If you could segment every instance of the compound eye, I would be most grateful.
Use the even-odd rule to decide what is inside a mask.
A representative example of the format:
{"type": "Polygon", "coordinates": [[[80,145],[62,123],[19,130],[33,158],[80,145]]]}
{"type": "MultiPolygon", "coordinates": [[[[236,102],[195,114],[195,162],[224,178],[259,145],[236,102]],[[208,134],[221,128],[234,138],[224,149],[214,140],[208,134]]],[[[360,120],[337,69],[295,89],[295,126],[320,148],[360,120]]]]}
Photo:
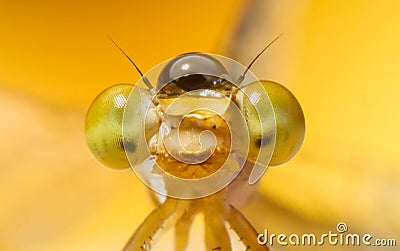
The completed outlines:
{"type": "Polygon", "coordinates": [[[217,60],[211,56],[200,53],[188,53],[179,56],[173,59],[165,65],[160,74],[158,80],[158,89],[162,88],[167,84],[175,85],[179,89],[185,91],[190,91],[198,89],[216,89],[223,85],[224,80],[229,80],[227,71],[223,65],[217,60]]]}
{"type": "Polygon", "coordinates": [[[121,84],[110,87],[97,96],[91,105],[87,113],[85,121],[85,134],[87,143],[92,153],[97,160],[104,165],[110,168],[118,170],[122,170],[130,168],[130,166],[124,150],[133,151],[137,149],[133,144],[129,146],[123,144],[122,123],[123,115],[129,95],[132,90],[133,86],[126,84],[121,84]]]}
{"type": "Polygon", "coordinates": [[[283,164],[292,158],[299,150],[303,142],[305,131],[305,118],[301,107],[295,96],[287,89],[283,86],[275,82],[262,80],[262,81],[247,85],[244,89],[248,93],[250,97],[244,100],[244,108],[247,122],[249,127],[250,139],[250,144],[249,159],[256,163],[259,151],[264,147],[269,147],[261,143],[261,139],[264,138],[266,143],[268,144],[270,138],[274,136],[270,129],[273,122],[276,122],[276,137],[273,155],[270,161],[269,165],[273,166],[283,164]],[[264,95],[263,92],[267,92],[272,105],[274,116],[269,106],[259,104],[259,109],[255,109],[251,101],[252,96],[256,97],[264,95]]]}

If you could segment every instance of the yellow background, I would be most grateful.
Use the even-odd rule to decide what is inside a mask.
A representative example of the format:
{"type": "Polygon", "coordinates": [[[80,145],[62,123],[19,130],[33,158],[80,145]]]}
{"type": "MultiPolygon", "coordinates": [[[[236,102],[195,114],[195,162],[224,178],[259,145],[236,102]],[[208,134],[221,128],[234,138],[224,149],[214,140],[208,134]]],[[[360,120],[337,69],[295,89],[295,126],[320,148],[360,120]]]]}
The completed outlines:
{"type": "Polygon", "coordinates": [[[244,211],[259,230],[266,228],[273,232],[326,232],[335,229],[337,222],[345,221],[351,232],[370,233],[382,238],[400,238],[400,133],[399,99],[400,89],[400,20],[397,16],[400,11],[399,1],[271,1],[207,0],[200,3],[185,1],[112,1],[40,1],[0,1],[0,171],[0,250],[118,250],[153,207],[146,188],[134,175],[124,172],[112,172],[99,166],[90,155],[84,140],[83,123],[86,110],[93,98],[105,88],[116,83],[137,81],[138,75],[126,60],[106,38],[107,34],[114,38],[145,72],[161,61],[188,51],[215,52],[230,56],[245,64],[270,40],[281,32],[285,35],[254,65],[254,72],[261,77],[276,80],[291,89],[302,105],[306,116],[307,132],[303,148],[293,160],[280,167],[270,168],[261,182],[261,193],[244,211]]]}

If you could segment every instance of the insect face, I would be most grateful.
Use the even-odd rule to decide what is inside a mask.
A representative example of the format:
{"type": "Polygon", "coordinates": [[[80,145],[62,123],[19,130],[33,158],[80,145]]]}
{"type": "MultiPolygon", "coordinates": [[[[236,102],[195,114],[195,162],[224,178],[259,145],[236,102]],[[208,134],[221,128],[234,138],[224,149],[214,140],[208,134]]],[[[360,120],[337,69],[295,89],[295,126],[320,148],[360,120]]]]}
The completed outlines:
{"type": "Polygon", "coordinates": [[[291,158],[298,150],[304,136],[304,119],[301,109],[293,95],[285,88],[272,82],[260,81],[249,71],[246,76],[241,75],[249,69],[226,57],[201,53],[187,53],[158,65],[144,75],[135,86],[119,85],[110,88],[98,96],[89,109],[86,121],[86,134],[89,145],[96,158],[106,165],[116,169],[132,168],[145,183],[158,192],[175,197],[184,198],[202,197],[220,190],[236,177],[247,159],[255,164],[249,179],[250,184],[256,182],[263,174],[271,159],[273,164],[280,164],[291,158]],[[147,90],[148,83],[156,83],[156,88],[147,90]],[[241,79],[239,83],[235,83],[234,79],[241,79]],[[120,98],[122,102],[114,102],[120,98]]]}
{"type": "Polygon", "coordinates": [[[233,60],[222,56],[199,53],[188,53],[157,65],[144,75],[138,70],[142,77],[135,85],[117,85],[109,88],[100,94],[93,102],[88,111],[85,123],[86,138],[90,149],[95,157],[104,165],[119,170],[131,167],[142,181],[156,192],[166,196],[166,201],[148,216],[125,246],[124,250],[150,250],[154,235],[160,231],[166,230],[166,222],[171,220],[176,229],[176,241],[180,251],[187,246],[188,232],[195,212],[203,211],[206,224],[205,237],[207,250],[231,250],[230,238],[224,223],[229,222],[230,226],[240,237],[246,249],[269,250],[266,246],[260,247],[257,242],[257,232],[239,211],[227,199],[235,184],[224,190],[240,173],[241,177],[233,183],[245,186],[253,184],[258,181],[265,171],[268,165],[277,165],[285,162],[294,156],[302,144],[305,129],[303,112],[295,97],[285,87],[270,81],[260,81],[248,70],[261,53],[255,58],[247,68],[233,60]],[[177,200],[174,198],[189,199],[204,198],[201,200],[177,200]]]}

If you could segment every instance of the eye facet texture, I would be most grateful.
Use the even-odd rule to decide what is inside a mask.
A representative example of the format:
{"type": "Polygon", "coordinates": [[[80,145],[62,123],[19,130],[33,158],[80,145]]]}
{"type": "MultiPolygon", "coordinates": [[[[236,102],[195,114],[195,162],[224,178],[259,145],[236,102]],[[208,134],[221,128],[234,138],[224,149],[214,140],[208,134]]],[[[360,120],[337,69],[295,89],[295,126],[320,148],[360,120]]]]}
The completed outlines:
{"type": "Polygon", "coordinates": [[[289,90],[277,83],[270,81],[260,81],[265,91],[267,92],[273,108],[273,112],[269,109],[255,109],[254,106],[262,97],[262,90],[258,90],[257,88],[253,88],[253,83],[243,88],[248,95],[243,102],[243,108],[250,131],[250,149],[249,160],[254,162],[257,158],[260,148],[267,147],[270,141],[271,133],[269,129],[273,127],[274,119],[276,124],[276,136],[274,152],[270,161],[269,165],[273,166],[283,164],[292,158],[298,151],[303,143],[305,132],[305,121],[303,112],[301,107],[294,95],[289,90]]]}
{"type": "Polygon", "coordinates": [[[122,135],[122,124],[124,112],[129,95],[133,87],[132,85],[122,84],[110,87],[99,94],[92,103],[87,113],[85,121],[85,135],[88,146],[95,158],[102,164],[107,167],[118,170],[130,169],[130,165],[126,156],[125,151],[136,151],[137,147],[133,144],[127,145],[124,146],[122,135]]]}

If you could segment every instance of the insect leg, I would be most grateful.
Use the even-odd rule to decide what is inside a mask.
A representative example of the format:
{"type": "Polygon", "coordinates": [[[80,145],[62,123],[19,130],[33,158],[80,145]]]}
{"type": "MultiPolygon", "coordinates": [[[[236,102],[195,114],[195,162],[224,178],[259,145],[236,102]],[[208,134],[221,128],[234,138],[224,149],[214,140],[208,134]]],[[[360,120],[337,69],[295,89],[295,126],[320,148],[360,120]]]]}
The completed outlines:
{"type": "Polygon", "coordinates": [[[184,214],[187,203],[180,201],[175,199],[167,198],[165,202],[157,208],[152,211],[141,224],[132,236],[124,247],[123,251],[136,251],[141,250],[145,251],[150,250],[151,244],[154,240],[155,236],[158,232],[162,232],[167,230],[171,226],[175,225],[176,221],[184,214]]]}
{"type": "Polygon", "coordinates": [[[228,214],[226,215],[226,219],[229,223],[232,229],[236,232],[239,237],[241,242],[246,246],[246,251],[251,250],[260,250],[269,251],[269,248],[265,245],[260,245],[257,240],[258,236],[257,232],[251,224],[239,210],[234,207],[235,206],[230,205],[228,214]]]}
{"type": "Polygon", "coordinates": [[[205,237],[206,247],[208,251],[212,250],[213,251],[230,251],[232,250],[230,241],[230,237],[225,225],[224,215],[226,210],[225,210],[223,202],[219,200],[214,200],[210,198],[205,199],[204,211],[205,227],[205,237]]]}
{"type": "Polygon", "coordinates": [[[175,246],[176,246],[175,250],[178,251],[182,251],[186,249],[188,243],[189,235],[189,231],[194,219],[194,215],[190,208],[189,208],[177,222],[175,226],[175,246]]]}
{"type": "Polygon", "coordinates": [[[251,224],[241,212],[234,207],[235,206],[230,205],[226,220],[228,221],[232,228],[236,233],[239,237],[241,242],[246,246],[246,251],[251,250],[260,250],[269,251],[268,246],[258,244],[257,240],[258,234],[257,232],[251,224]]]}

